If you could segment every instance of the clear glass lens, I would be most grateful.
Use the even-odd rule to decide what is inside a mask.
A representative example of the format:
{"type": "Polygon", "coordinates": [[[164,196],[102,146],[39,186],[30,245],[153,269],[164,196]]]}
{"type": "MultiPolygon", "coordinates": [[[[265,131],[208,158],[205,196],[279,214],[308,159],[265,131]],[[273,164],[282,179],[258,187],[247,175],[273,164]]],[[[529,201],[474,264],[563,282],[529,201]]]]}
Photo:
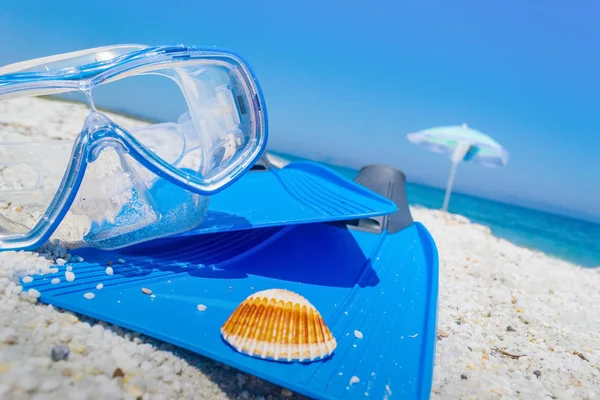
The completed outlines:
{"type": "Polygon", "coordinates": [[[185,135],[178,123],[180,116],[185,114],[188,109],[184,96],[177,83],[167,76],[156,74],[146,74],[144,75],[133,75],[96,86],[91,90],[91,98],[96,109],[107,117],[111,121],[129,133],[145,147],[171,165],[176,163],[183,154],[185,146],[185,135]]]}
{"type": "Polygon", "coordinates": [[[185,160],[198,157],[202,160],[199,173],[206,182],[217,181],[241,167],[247,162],[250,154],[260,146],[262,124],[255,108],[255,98],[241,72],[225,64],[207,66],[200,62],[199,64],[175,69],[175,76],[186,96],[190,112],[181,118],[189,143],[186,147],[185,160]]]}
{"type": "Polygon", "coordinates": [[[85,107],[34,97],[23,97],[0,100],[0,238],[4,235],[12,233],[26,233],[38,223],[48,208],[60,184],[70,159],[73,144],[71,139],[80,131],[82,122],[89,111],[85,107]]]}
{"type": "Polygon", "coordinates": [[[92,98],[97,109],[119,113],[146,122],[145,126],[113,116],[106,112],[111,119],[130,133],[147,148],[153,151],[166,162],[184,171],[184,175],[192,176],[203,182],[213,185],[238,168],[242,168],[252,153],[260,144],[262,123],[255,107],[255,96],[241,70],[227,63],[207,60],[189,61],[183,62],[174,62],[134,72],[127,76],[119,75],[93,87],[92,98]]]}

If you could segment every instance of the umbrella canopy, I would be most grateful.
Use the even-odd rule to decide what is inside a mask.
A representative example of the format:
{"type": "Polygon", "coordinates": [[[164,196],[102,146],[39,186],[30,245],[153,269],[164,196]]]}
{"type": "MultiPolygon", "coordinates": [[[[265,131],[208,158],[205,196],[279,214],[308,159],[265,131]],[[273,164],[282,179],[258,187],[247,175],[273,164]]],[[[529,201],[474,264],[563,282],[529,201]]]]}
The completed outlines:
{"type": "Polygon", "coordinates": [[[408,140],[413,143],[430,151],[449,154],[452,162],[452,169],[448,180],[444,202],[442,209],[447,210],[448,205],[457,165],[461,162],[473,162],[488,167],[498,167],[505,166],[508,161],[508,152],[498,143],[488,136],[478,131],[468,127],[465,123],[458,126],[448,126],[436,127],[413,133],[407,135],[408,140]]]}

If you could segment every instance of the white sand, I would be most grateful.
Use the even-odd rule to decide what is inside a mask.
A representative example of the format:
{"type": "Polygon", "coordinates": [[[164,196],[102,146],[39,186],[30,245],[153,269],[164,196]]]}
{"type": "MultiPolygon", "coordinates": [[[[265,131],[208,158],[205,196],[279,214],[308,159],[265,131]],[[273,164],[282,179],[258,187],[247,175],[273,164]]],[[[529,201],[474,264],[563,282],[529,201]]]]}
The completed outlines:
{"type": "Polygon", "coordinates": [[[417,208],[413,210],[413,216],[426,225],[434,237],[440,254],[439,307],[439,329],[433,390],[434,398],[528,398],[589,399],[600,398],[600,270],[583,268],[522,248],[492,236],[486,227],[469,223],[464,217],[450,216],[441,212],[417,208]],[[501,351],[522,357],[514,359],[501,351]]]}
{"type": "MultiPolygon", "coordinates": [[[[430,230],[436,241],[440,255],[439,327],[432,398],[498,399],[600,399],[600,270],[585,269],[517,246],[492,236],[487,228],[470,223],[464,218],[421,208],[412,208],[413,216],[430,230]]],[[[0,252],[0,399],[135,399],[262,398],[289,397],[290,392],[196,355],[101,322],[89,320],[37,303],[38,292],[22,293],[17,278],[50,271],[53,262],[28,252],[0,252]],[[55,359],[68,350],[68,359],[55,361],[50,356],[53,345],[55,359]]],[[[0,139],[4,128],[19,129],[34,138],[60,139],[60,132],[48,129],[43,117],[51,122],[59,118],[46,107],[38,118],[16,117],[0,107],[0,139]]],[[[43,250],[48,257],[67,256],[61,247],[43,250]]],[[[70,113],[66,112],[61,118],[68,120],[70,113]]],[[[78,274],[76,262],[72,272],[78,274]]]]}

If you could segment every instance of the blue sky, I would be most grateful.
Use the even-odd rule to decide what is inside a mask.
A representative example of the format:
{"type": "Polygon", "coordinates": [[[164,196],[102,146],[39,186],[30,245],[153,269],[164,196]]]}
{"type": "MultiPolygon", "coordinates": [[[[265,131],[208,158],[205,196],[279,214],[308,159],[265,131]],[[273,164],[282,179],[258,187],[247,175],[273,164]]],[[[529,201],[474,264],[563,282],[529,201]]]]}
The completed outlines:
{"type": "Polygon", "coordinates": [[[373,162],[389,163],[404,170],[409,180],[444,187],[450,167],[448,158],[416,148],[405,140],[407,133],[434,126],[464,123],[491,135],[510,152],[508,167],[492,170],[469,164],[460,165],[455,185],[456,191],[543,208],[567,210],[600,220],[600,98],[600,26],[597,22],[600,6],[593,1],[568,3],[563,0],[482,2],[478,1],[360,1],[238,1],[234,2],[168,1],[116,1],[88,2],[76,1],[48,2],[4,0],[0,14],[0,64],[89,47],[121,43],[183,44],[229,48],[243,55],[253,67],[265,92],[270,124],[270,148],[355,166],[373,162]]]}

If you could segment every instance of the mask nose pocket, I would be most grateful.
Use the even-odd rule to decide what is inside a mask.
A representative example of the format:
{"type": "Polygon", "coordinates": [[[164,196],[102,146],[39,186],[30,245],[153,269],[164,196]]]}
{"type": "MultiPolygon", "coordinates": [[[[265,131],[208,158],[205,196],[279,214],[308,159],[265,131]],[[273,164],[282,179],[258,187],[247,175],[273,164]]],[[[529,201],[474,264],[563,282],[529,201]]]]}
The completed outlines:
{"type": "MultiPolygon", "coordinates": [[[[202,222],[208,206],[209,198],[192,193],[152,173],[137,161],[120,146],[107,145],[87,167],[80,189],[74,202],[61,227],[57,231],[63,240],[68,236],[66,243],[74,247],[85,246],[107,249],[116,249],[167,235],[176,234],[193,228],[202,222]],[[65,224],[69,231],[62,229],[65,224]]],[[[165,161],[175,165],[183,153],[185,141],[178,124],[167,123],[148,126],[129,132],[133,136],[149,150],[154,152],[165,161]]]]}

